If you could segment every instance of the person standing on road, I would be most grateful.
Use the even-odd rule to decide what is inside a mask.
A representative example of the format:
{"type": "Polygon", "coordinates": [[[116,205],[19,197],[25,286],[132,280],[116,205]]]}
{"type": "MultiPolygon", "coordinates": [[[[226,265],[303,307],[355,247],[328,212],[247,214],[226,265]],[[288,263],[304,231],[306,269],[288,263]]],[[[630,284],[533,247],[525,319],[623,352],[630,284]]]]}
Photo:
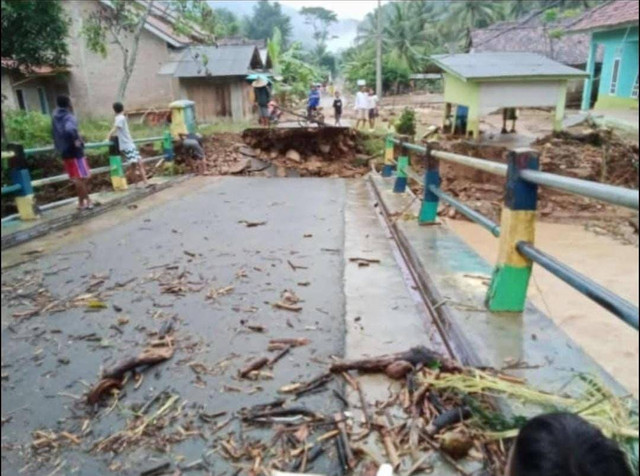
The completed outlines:
{"type": "Polygon", "coordinates": [[[355,110],[357,118],[355,128],[358,129],[361,122],[365,127],[367,120],[367,115],[369,107],[369,101],[368,96],[365,90],[364,86],[361,86],[359,91],[356,93],[355,102],[355,110]]]}
{"type": "Polygon", "coordinates": [[[313,114],[317,109],[320,103],[320,93],[316,85],[312,85],[311,90],[308,97],[307,110],[307,114],[309,119],[311,119],[313,114]]]}
{"type": "Polygon", "coordinates": [[[146,174],[139,152],[130,133],[126,116],[124,114],[124,105],[120,102],[115,102],[112,106],[115,115],[114,124],[108,135],[106,140],[109,142],[114,135],[117,137],[119,150],[126,160],[126,164],[135,168],[139,174],[144,185],[148,185],[146,174]]]}
{"type": "Polygon", "coordinates": [[[259,111],[259,124],[268,127],[269,125],[269,108],[268,106],[271,99],[271,93],[268,87],[268,82],[263,78],[259,78],[252,83],[255,92],[255,96],[259,111]]]}
{"type": "Polygon", "coordinates": [[[373,132],[375,128],[375,122],[378,115],[378,97],[372,88],[370,88],[368,97],[369,105],[368,115],[369,117],[370,131],[373,132]]]}
{"type": "Polygon", "coordinates": [[[341,119],[343,105],[341,96],[340,95],[339,91],[335,91],[335,98],[333,102],[334,115],[335,121],[335,126],[341,126],[340,118],[341,119]]]}
{"type": "Polygon", "coordinates": [[[52,118],[52,132],[56,151],[60,154],[63,160],[65,170],[75,186],[78,197],[78,210],[93,209],[93,204],[89,196],[88,185],[88,180],[90,176],[90,169],[84,153],[84,144],[79,134],[77,120],[73,114],[72,103],[68,96],[61,95],[56,98],[57,107],[52,118]]]}
{"type": "Polygon", "coordinates": [[[507,134],[508,132],[512,133],[516,132],[515,126],[517,118],[517,110],[514,108],[503,108],[503,126],[501,132],[503,134],[507,134]],[[508,119],[512,121],[512,127],[510,131],[507,131],[507,123],[508,119]]]}

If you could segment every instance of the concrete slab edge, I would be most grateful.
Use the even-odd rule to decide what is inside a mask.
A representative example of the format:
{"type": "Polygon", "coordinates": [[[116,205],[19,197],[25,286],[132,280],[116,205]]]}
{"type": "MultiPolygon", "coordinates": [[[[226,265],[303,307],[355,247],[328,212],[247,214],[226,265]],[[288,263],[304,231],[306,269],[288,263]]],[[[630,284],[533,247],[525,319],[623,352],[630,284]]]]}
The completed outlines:
{"type": "MultiPolygon", "coordinates": [[[[409,270],[413,276],[421,294],[425,299],[425,303],[433,310],[435,323],[452,356],[465,365],[472,366],[479,366],[483,364],[480,357],[472,352],[471,345],[465,340],[463,330],[455,324],[455,320],[451,318],[451,313],[455,311],[449,306],[444,298],[439,292],[433,280],[422,266],[418,257],[407,239],[394,223],[387,220],[390,229],[398,245],[400,251],[407,263],[409,270]]],[[[380,207],[387,218],[392,214],[385,202],[375,181],[369,176],[369,180],[376,195],[380,207]]]]}
{"type": "Polygon", "coordinates": [[[149,196],[186,180],[191,176],[182,176],[168,181],[145,190],[140,193],[133,193],[127,194],[108,203],[94,208],[93,210],[86,211],[81,215],[74,214],[61,217],[57,219],[41,223],[27,230],[22,230],[2,237],[0,243],[0,249],[5,250],[43,236],[53,232],[58,231],[76,224],[84,222],[94,217],[98,216],[119,206],[126,205],[149,196]]]}

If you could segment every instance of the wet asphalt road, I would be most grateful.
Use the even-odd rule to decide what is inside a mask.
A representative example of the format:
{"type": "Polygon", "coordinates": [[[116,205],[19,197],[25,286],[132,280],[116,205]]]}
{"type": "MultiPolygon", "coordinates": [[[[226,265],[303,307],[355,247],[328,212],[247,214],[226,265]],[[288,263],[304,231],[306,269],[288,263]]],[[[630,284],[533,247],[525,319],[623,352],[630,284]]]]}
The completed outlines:
{"type": "MultiPolygon", "coordinates": [[[[342,355],[344,343],[344,321],[343,266],[345,182],[339,179],[218,179],[132,218],[127,217],[104,232],[90,234],[71,244],[2,273],[2,473],[47,475],[58,468],[57,474],[137,474],[162,462],[187,463],[208,456],[210,474],[233,473],[222,458],[208,452],[214,447],[212,438],[191,437],[167,447],[167,453],[140,447],[126,449],[120,454],[88,453],[93,443],[123,428],[136,404],[142,405],[163,389],[177,397],[199,426],[198,413],[231,412],[278,398],[277,389],[290,382],[307,380],[324,372],[331,355],[342,355]],[[176,352],[172,359],[144,373],[144,378],[137,391],[131,382],[125,386],[118,405],[109,414],[104,407],[93,415],[80,398],[98,378],[102,368],[143,349],[158,330],[173,318],[176,352]],[[237,370],[253,359],[266,355],[269,338],[308,337],[312,343],[296,348],[273,368],[273,379],[255,381],[237,380],[237,370]],[[108,305],[106,309],[88,310],[86,305],[18,320],[13,314],[34,307],[32,298],[45,288],[55,300],[63,301],[90,292],[108,305]],[[91,427],[78,446],[64,441],[62,451],[43,452],[36,459],[30,446],[35,429],[78,434],[91,427]],[[271,307],[287,288],[301,298],[302,312],[296,313],[271,307]],[[172,283],[182,273],[183,296],[162,292],[160,280],[172,283]],[[43,279],[36,290],[26,286],[19,298],[13,286],[30,277],[43,279]],[[233,286],[232,291],[213,300],[205,298],[211,289],[233,286]],[[247,330],[246,323],[264,326],[264,334],[247,330]],[[267,223],[250,228],[239,221],[267,223]]],[[[329,414],[340,409],[339,401],[329,391],[301,398],[297,404],[329,414]]],[[[313,471],[330,470],[320,462],[313,471]]],[[[234,421],[228,428],[238,434],[234,421]]],[[[208,474],[196,470],[187,474],[208,474]]]]}

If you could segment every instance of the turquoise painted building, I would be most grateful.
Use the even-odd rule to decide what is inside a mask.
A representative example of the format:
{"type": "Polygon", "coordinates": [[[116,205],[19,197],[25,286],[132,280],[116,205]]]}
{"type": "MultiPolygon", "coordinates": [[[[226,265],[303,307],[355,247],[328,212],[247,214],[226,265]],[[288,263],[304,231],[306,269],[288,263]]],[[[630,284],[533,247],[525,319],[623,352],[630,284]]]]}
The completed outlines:
{"type": "Polygon", "coordinates": [[[589,31],[591,35],[590,51],[587,66],[587,71],[590,75],[585,84],[582,101],[582,110],[588,110],[594,77],[595,61],[599,50],[602,50],[602,67],[597,98],[594,109],[638,109],[638,37],[638,1],[616,0],[599,6],[586,12],[581,20],[571,28],[572,32],[579,32],[589,31]]]}

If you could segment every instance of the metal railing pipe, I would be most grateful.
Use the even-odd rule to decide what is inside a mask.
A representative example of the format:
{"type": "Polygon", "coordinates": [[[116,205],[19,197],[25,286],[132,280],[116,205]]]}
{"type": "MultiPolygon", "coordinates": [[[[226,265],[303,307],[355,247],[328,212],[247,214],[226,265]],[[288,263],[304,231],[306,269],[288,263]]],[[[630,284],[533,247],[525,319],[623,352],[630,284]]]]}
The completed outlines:
{"type": "Polygon", "coordinates": [[[429,189],[442,200],[450,205],[474,222],[486,229],[496,237],[500,237],[500,226],[485,216],[448,194],[444,192],[438,187],[430,186],[429,189]]]}
{"type": "Polygon", "coordinates": [[[616,205],[638,210],[640,193],[636,190],[569,177],[544,172],[529,170],[522,170],[519,175],[526,181],[558,190],[592,198],[616,205]]]}
{"type": "Polygon", "coordinates": [[[560,262],[558,260],[535,247],[530,243],[523,241],[517,242],[517,250],[523,255],[544,268],[575,289],[603,307],[637,330],[639,327],[639,310],[634,305],[583,275],[560,262]]]}
{"type": "MultiPolygon", "coordinates": [[[[28,156],[46,152],[51,152],[55,151],[54,145],[49,145],[51,146],[47,146],[36,148],[25,149],[24,154],[28,156]]],[[[113,143],[110,141],[102,141],[100,142],[86,143],[84,146],[85,149],[94,149],[108,147],[113,143]]],[[[137,144],[151,143],[163,140],[163,136],[159,136],[155,137],[135,139],[133,142],[137,144]]]]}
{"type": "Polygon", "coordinates": [[[1,191],[1,195],[5,195],[20,191],[23,187],[19,184],[11,184],[13,185],[2,186],[1,191]]]}
{"type": "MultiPolygon", "coordinates": [[[[32,187],[36,188],[51,184],[62,182],[69,180],[68,174],[62,174],[32,181],[32,187]]],[[[111,171],[111,166],[103,166],[91,169],[91,174],[99,174],[111,171]]],[[[141,159],[143,163],[145,163],[159,159],[163,159],[163,155],[159,155],[141,159]]],[[[126,168],[130,165],[126,162],[123,166],[126,168]]]]}
{"type": "Polygon", "coordinates": [[[483,159],[442,151],[435,150],[431,152],[433,156],[441,160],[455,163],[503,177],[507,177],[507,165],[483,159]]]}

